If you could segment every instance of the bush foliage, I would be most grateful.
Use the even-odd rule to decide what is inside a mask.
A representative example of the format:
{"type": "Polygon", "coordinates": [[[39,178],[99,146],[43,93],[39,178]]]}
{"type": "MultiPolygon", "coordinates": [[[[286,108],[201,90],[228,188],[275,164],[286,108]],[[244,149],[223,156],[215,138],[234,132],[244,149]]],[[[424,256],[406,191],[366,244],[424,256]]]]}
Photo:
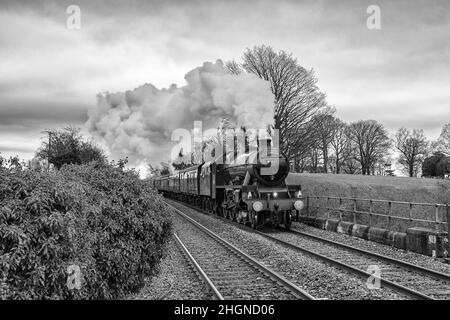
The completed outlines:
{"type": "Polygon", "coordinates": [[[444,178],[446,174],[450,174],[450,157],[446,156],[443,152],[435,152],[434,154],[424,160],[422,167],[422,176],[427,177],[439,177],[444,178]]]}
{"type": "Polygon", "coordinates": [[[66,165],[56,172],[40,172],[13,167],[0,167],[0,299],[107,299],[120,298],[129,293],[138,291],[144,284],[144,279],[155,273],[163,248],[171,229],[167,206],[155,190],[139,178],[136,172],[123,169],[122,165],[92,163],[84,165],[66,165]],[[80,266],[81,288],[75,289],[68,285],[70,265],[80,266]]]}

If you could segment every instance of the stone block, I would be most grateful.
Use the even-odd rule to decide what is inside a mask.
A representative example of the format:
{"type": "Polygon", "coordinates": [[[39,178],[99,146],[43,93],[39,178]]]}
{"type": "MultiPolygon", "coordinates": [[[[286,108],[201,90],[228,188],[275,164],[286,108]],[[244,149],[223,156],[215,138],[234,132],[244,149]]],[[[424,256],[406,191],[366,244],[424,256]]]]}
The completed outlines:
{"type": "Polygon", "coordinates": [[[447,250],[448,248],[447,232],[430,229],[426,228],[418,227],[414,227],[412,228],[408,228],[406,234],[406,246],[408,250],[422,254],[434,257],[446,257],[448,254],[447,250]]]}

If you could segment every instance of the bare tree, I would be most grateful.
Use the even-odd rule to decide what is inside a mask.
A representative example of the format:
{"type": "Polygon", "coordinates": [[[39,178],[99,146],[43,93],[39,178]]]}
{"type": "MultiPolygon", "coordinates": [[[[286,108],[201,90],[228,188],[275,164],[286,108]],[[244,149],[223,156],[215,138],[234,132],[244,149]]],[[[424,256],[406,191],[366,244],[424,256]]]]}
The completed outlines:
{"type": "Polygon", "coordinates": [[[361,120],[357,122],[351,123],[349,129],[349,137],[355,145],[357,152],[354,158],[361,164],[362,174],[365,175],[370,175],[372,169],[377,161],[383,157],[389,150],[391,146],[391,141],[386,130],[383,125],[373,120],[361,120]]]}
{"type": "Polygon", "coordinates": [[[348,125],[340,119],[335,118],[332,124],[333,134],[330,143],[330,147],[333,154],[334,161],[335,173],[339,174],[341,172],[341,168],[345,162],[351,155],[352,151],[351,149],[350,140],[348,136],[348,125]]]}
{"type": "Polygon", "coordinates": [[[359,161],[357,161],[355,157],[350,157],[344,161],[343,164],[343,172],[347,174],[361,174],[362,172],[361,166],[359,161]]]}
{"type": "Polygon", "coordinates": [[[295,154],[292,160],[293,168],[294,172],[304,172],[308,164],[308,159],[309,155],[306,153],[302,154],[295,154]]]}
{"type": "Polygon", "coordinates": [[[241,74],[243,71],[243,70],[239,64],[234,60],[232,60],[225,63],[225,67],[227,68],[228,72],[232,74],[237,75],[241,74]]]}
{"type": "Polygon", "coordinates": [[[428,152],[429,143],[427,139],[424,134],[423,130],[418,130],[414,129],[412,132],[407,130],[406,128],[400,128],[397,132],[395,138],[395,147],[400,153],[398,161],[408,173],[410,177],[416,176],[418,170],[421,166],[428,152]]]}
{"type": "Polygon", "coordinates": [[[323,169],[324,173],[328,173],[329,148],[335,132],[335,122],[336,118],[332,115],[336,110],[328,108],[313,117],[315,124],[315,131],[318,136],[318,146],[322,152],[323,162],[323,169]]]}
{"type": "Polygon", "coordinates": [[[308,151],[309,158],[308,156],[309,163],[308,168],[310,172],[316,173],[320,172],[319,168],[320,154],[320,149],[318,148],[311,148],[309,152],[308,151]]]}
{"type": "Polygon", "coordinates": [[[307,70],[298,64],[297,60],[292,55],[282,51],[277,53],[269,46],[262,45],[246,50],[243,57],[243,63],[240,65],[233,61],[227,63],[227,67],[232,74],[237,74],[243,71],[254,74],[270,83],[271,89],[275,97],[275,113],[274,118],[275,128],[279,130],[280,143],[281,151],[290,159],[306,153],[314,142],[314,128],[312,125],[312,117],[326,106],[325,95],[321,93],[316,85],[317,80],[312,70],[307,70]]]}

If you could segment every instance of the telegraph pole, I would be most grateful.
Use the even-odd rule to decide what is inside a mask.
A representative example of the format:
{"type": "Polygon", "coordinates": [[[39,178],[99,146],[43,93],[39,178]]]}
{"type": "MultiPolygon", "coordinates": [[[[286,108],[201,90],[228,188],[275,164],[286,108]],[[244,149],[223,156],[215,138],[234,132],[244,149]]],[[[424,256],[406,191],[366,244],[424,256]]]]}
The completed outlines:
{"type": "Polygon", "coordinates": [[[52,132],[50,131],[48,131],[47,130],[49,139],[48,144],[48,164],[47,166],[49,172],[50,164],[50,158],[51,142],[51,136],[52,132]]]}
{"type": "Polygon", "coordinates": [[[48,142],[47,159],[47,169],[49,172],[50,164],[50,159],[51,143],[51,137],[52,133],[51,130],[46,130],[41,133],[47,133],[48,135],[48,142]]]}

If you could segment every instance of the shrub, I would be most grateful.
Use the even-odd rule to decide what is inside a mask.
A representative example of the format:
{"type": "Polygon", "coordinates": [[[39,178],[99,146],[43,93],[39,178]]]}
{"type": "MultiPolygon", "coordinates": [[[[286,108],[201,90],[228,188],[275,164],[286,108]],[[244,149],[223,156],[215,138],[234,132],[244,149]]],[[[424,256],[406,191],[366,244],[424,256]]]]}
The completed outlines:
{"type": "Polygon", "coordinates": [[[36,156],[41,159],[46,159],[58,169],[59,169],[65,164],[86,164],[94,161],[106,163],[106,157],[104,151],[92,140],[88,140],[83,137],[80,132],[80,128],[68,126],[61,130],[52,130],[48,131],[50,141],[47,142],[47,139],[43,140],[41,146],[36,152],[36,156]]]}
{"type": "Polygon", "coordinates": [[[161,197],[133,171],[125,171],[122,167],[111,164],[91,164],[87,165],[67,165],[57,172],[40,172],[10,168],[0,168],[0,299],[109,299],[120,298],[129,293],[138,291],[144,284],[144,278],[155,274],[166,241],[171,231],[168,209],[161,197]],[[81,271],[81,289],[68,288],[68,268],[72,265],[79,266],[81,271]]]}
{"type": "Polygon", "coordinates": [[[427,177],[440,177],[444,178],[446,173],[450,172],[450,158],[441,152],[435,152],[433,155],[425,159],[422,166],[422,176],[427,177]]]}

